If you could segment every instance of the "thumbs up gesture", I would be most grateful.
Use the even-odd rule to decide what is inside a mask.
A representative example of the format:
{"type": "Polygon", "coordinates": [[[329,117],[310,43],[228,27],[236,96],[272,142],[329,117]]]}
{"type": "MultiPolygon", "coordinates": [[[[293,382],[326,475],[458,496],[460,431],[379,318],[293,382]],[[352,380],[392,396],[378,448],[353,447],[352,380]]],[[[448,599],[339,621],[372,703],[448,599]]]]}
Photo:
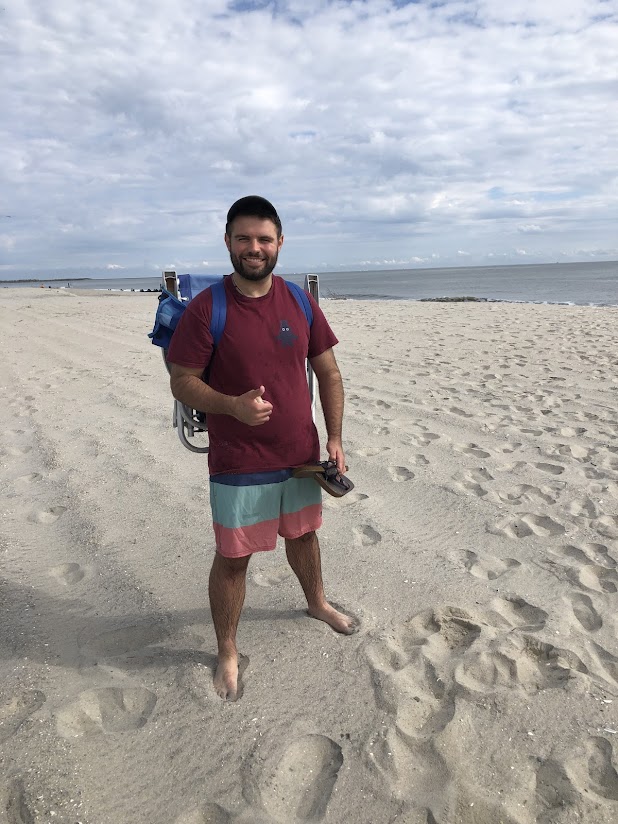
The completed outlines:
{"type": "Polygon", "coordinates": [[[261,385],[259,388],[250,390],[242,395],[238,396],[234,399],[234,416],[240,421],[251,426],[258,426],[268,422],[272,413],[273,407],[271,403],[262,399],[266,388],[261,385]]]}

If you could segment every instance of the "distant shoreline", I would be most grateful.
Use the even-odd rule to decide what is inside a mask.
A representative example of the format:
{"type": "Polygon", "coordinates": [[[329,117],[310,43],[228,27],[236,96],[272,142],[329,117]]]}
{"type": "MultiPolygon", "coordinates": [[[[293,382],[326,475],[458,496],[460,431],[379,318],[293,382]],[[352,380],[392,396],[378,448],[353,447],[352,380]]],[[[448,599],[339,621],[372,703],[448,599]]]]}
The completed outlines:
{"type": "Polygon", "coordinates": [[[90,281],[94,279],[87,277],[69,278],[63,277],[65,278],[33,278],[10,280],[2,280],[0,283],[5,284],[32,283],[64,282],[90,281]]]}

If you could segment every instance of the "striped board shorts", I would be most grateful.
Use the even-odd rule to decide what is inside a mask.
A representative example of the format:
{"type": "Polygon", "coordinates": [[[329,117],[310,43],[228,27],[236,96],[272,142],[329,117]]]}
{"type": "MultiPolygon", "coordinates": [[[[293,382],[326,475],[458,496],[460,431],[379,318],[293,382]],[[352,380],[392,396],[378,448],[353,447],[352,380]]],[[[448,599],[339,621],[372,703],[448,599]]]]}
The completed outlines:
{"type": "Polygon", "coordinates": [[[274,550],[278,536],[291,539],[297,538],[320,527],[322,522],[321,487],[311,478],[293,478],[291,469],[247,474],[221,474],[210,477],[210,499],[217,550],[221,555],[231,558],[246,556],[257,552],[274,550]]]}

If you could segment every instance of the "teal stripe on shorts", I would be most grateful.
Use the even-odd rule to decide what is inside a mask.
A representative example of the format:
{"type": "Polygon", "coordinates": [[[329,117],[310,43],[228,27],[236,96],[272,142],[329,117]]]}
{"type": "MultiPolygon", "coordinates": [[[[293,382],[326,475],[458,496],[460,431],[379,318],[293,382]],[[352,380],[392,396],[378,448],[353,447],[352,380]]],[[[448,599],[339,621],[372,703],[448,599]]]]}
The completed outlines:
{"type": "Polygon", "coordinates": [[[297,512],[309,505],[320,503],[321,499],[321,488],[316,481],[311,478],[291,478],[286,484],[285,492],[282,503],[281,514],[292,514],[297,512]]]}
{"type": "Polygon", "coordinates": [[[302,479],[290,478],[286,481],[264,484],[239,486],[216,482],[213,476],[210,485],[210,498],[213,520],[224,528],[237,529],[272,520],[279,520],[282,515],[290,515],[321,502],[321,488],[312,478],[302,479]]]}
{"type": "Polygon", "coordinates": [[[211,508],[216,521],[224,527],[232,529],[253,525],[265,521],[279,519],[280,511],[281,489],[278,483],[254,486],[231,486],[211,482],[210,487],[211,508]]]}

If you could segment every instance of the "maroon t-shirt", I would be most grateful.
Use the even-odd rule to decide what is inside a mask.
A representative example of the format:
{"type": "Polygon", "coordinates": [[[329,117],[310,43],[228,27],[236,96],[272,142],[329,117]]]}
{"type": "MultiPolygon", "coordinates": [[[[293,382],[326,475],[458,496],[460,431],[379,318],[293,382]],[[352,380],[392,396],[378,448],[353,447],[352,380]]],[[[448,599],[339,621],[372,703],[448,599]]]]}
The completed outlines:
{"type": "Polygon", "coordinates": [[[168,362],[190,368],[209,369],[208,384],[221,393],[236,396],[263,385],[266,389],[263,398],[274,405],[270,421],[254,428],[228,415],[207,414],[210,446],[209,469],[211,475],[222,473],[248,473],[284,469],[320,459],[320,449],[317,431],[312,418],[304,359],[316,357],[335,345],[338,341],[317,303],[308,295],[314,313],[311,330],[304,313],[282,278],[275,276],[269,294],[258,298],[245,297],[236,290],[229,275],[224,278],[227,307],[225,329],[214,354],[210,326],[212,307],[211,289],[205,290],[189,303],[173,336],[168,355],[168,362]]]}

